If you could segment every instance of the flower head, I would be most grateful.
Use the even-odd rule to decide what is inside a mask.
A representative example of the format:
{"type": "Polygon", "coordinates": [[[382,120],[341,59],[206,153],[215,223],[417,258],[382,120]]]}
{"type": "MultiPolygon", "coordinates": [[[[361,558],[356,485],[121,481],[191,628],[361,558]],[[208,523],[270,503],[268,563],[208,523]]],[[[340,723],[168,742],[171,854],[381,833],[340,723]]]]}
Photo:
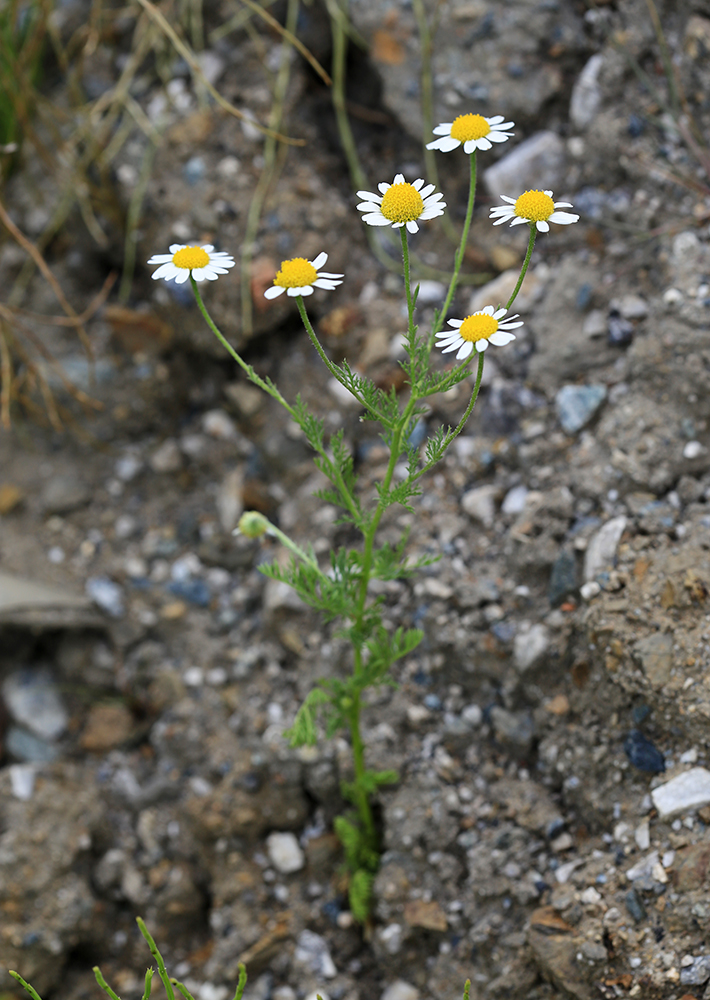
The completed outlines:
{"type": "Polygon", "coordinates": [[[342,283],[343,274],[327,273],[318,270],[326,263],[328,255],[322,252],[311,262],[303,258],[295,258],[282,262],[280,270],[276,274],[273,285],[264,292],[264,296],[268,299],[274,299],[285,292],[291,297],[312,295],[314,287],[332,290],[342,283]]]}
{"type": "Polygon", "coordinates": [[[425,221],[443,214],[446,203],[440,200],[444,196],[440,193],[433,194],[435,185],[431,184],[424,186],[424,180],[420,178],[410,184],[406,182],[402,174],[397,174],[392,185],[383,182],[378,185],[379,195],[365,191],[357,191],[358,197],[366,199],[356,206],[363,214],[363,221],[372,226],[384,226],[391,225],[393,229],[405,226],[410,233],[416,233],[418,229],[417,220],[425,221]]]}
{"type": "Polygon", "coordinates": [[[501,195],[502,200],[510,204],[491,208],[489,217],[495,220],[493,225],[499,225],[510,220],[512,227],[523,223],[534,224],[539,232],[549,232],[549,222],[566,225],[579,221],[579,215],[557,210],[572,207],[571,203],[553,201],[552,191],[528,190],[516,199],[501,195]]]}
{"type": "Polygon", "coordinates": [[[235,265],[235,261],[232,256],[225,252],[215,252],[213,245],[193,246],[175,244],[170,246],[170,253],[154,255],[146,263],[162,265],[152,275],[153,279],[175,280],[177,284],[185,283],[191,275],[196,281],[215,280],[235,265]]]}
{"type": "Polygon", "coordinates": [[[463,144],[465,154],[472,154],[476,149],[489,150],[494,142],[498,143],[506,141],[514,134],[506,131],[514,126],[514,122],[505,122],[502,115],[486,118],[478,114],[459,115],[452,123],[442,123],[433,129],[434,134],[441,137],[428,144],[426,148],[447,152],[457,148],[463,144]]]}
{"type": "Polygon", "coordinates": [[[447,322],[454,330],[442,331],[437,334],[437,346],[442,348],[442,354],[457,350],[456,359],[462,361],[469,357],[474,347],[478,353],[485,351],[490,343],[496,346],[504,346],[515,339],[515,335],[507,331],[523,326],[523,322],[516,314],[502,321],[507,312],[505,308],[495,309],[489,305],[462,320],[452,319],[447,322]]]}

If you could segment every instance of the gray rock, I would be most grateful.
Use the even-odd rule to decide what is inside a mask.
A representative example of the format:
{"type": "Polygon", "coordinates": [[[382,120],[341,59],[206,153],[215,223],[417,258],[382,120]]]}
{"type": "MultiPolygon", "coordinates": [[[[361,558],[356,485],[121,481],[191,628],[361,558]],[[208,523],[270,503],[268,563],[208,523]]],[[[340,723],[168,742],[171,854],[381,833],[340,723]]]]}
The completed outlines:
{"type": "Polygon", "coordinates": [[[337,976],[337,970],[331,957],[327,943],[323,937],[309,930],[303,930],[298,938],[294,955],[294,961],[296,965],[300,965],[318,977],[331,978],[337,976]]]}
{"type": "Polygon", "coordinates": [[[496,510],[495,500],[498,490],[495,485],[486,485],[467,491],[461,498],[461,507],[470,517],[487,527],[491,527],[494,522],[496,510]]]}
{"type": "Polygon", "coordinates": [[[57,687],[48,669],[21,669],[9,675],[2,684],[2,694],[7,707],[14,721],[41,739],[52,741],[60,737],[67,727],[68,721],[68,714],[63,704],[57,687]]]}
{"type": "Polygon", "coordinates": [[[554,607],[560,604],[563,600],[577,590],[577,564],[574,554],[564,548],[553,565],[548,588],[548,597],[550,604],[554,607]]]}
{"type": "Polygon", "coordinates": [[[526,751],[531,747],[534,736],[534,723],[531,715],[527,712],[511,712],[499,706],[493,706],[490,712],[491,721],[497,738],[500,742],[512,746],[518,751],[526,751]]]}
{"type": "Polygon", "coordinates": [[[152,470],[157,473],[162,474],[174,473],[178,471],[182,468],[183,458],[177,441],[173,438],[168,438],[154,451],[150,458],[149,463],[152,470]]]}
{"type": "Polygon", "coordinates": [[[506,494],[503,500],[501,507],[502,512],[506,514],[516,515],[521,513],[524,509],[526,499],[528,495],[529,491],[527,487],[521,484],[510,489],[506,494]]]}
{"type": "Polygon", "coordinates": [[[695,767],[678,775],[674,778],[654,789],[651,793],[652,800],[662,819],[684,812],[704,807],[710,803],[710,771],[702,767],[695,767]]]}
{"type": "Polygon", "coordinates": [[[499,198],[502,193],[514,198],[528,189],[552,189],[555,194],[563,179],[566,157],[565,143],[555,132],[547,130],[535,134],[517,146],[484,172],[484,181],[492,198],[499,198]]]}
{"type": "Polygon", "coordinates": [[[5,737],[5,747],[8,753],[18,760],[32,764],[45,763],[55,760],[59,754],[56,746],[18,726],[10,726],[5,737]]]}
{"type": "Polygon", "coordinates": [[[657,690],[661,688],[670,680],[673,661],[673,635],[669,633],[654,633],[638,641],[634,646],[634,656],[640,663],[652,687],[657,690]]]}
{"type": "Polygon", "coordinates": [[[86,582],[85,587],[87,595],[104,611],[113,617],[117,618],[122,617],[125,611],[123,592],[120,586],[107,577],[89,577],[86,582]]]}
{"type": "Polygon", "coordinates": [[[53,475],[43,492],[42,499],[42,506],[45,514],[65,515],[84,506],[90,502],[92,494],[87,484],[73,473],[53,475]]]}
{"type": "Polygon", "coordinates": [[[606,336],[608,332],[608,321],[606,313],[600,309],[593,309],[587,315],[584,320],[582,330],[584,336],[594,339],[606,336]]]}
{"type": "Polygon", "coordinates": [[[573,434],[580,430],[590,421],[606,398],[607,392],[606,387],[602,385],[565,385],[556,393],[555,402],[558,418],[563,429],[568,434],[573,434]]]}
{"type": "Polygon", "coordinates": [[[584,581],[593,581],[598,574],[608,566],[614,562],[617,547],[627,524],[627,519],[623,514],[606,522],[591,538],[585,553],[584,572],[584,581]]]}
{"type": "Polygon", "coordinates": [[[20,578],[12,574],[0,572],[0,625],[12,625],[24,627],[42,628],[97,626],[103,621],[85,596],[72,594],[68,589],[49,586],[20,578]]]}
{"type": "Polygon", "coordinates": [[[521,627],[514,641],[514,660],[516,668],[522,673],[536,665],[542,660],[550,645],[550,639],[548,630],[544,624],[534,624],[525,629],[521,627]]]}
{"type": "Polygon", "coordinates": [[[604,61],[603,53],[597,53],[590,58],[583,68],[573,86],[569,110],[570,121],[580,131],[585,129],[592,121],[599,110],[602,99],[602,92],[599,83],[599,77],[604,61]]]}
{"type": "Polygon", "coordinates": [[[700,985],[706,982],[710,977],[710,955],[709,954],[694,957],[692,964],[681,968],[680,973],[680,982],[684,985],[700,985]]]}

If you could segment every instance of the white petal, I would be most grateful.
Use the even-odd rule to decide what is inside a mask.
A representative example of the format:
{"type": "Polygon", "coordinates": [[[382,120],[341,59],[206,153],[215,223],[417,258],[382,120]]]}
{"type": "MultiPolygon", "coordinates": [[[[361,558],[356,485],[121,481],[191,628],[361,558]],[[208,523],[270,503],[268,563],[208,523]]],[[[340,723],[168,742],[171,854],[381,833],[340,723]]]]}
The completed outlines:
{"type": "Polygon", "coordinates": [[[174,276],[175,268],[171,263],[167,262],[159,267],[152,275],[153,280],[163,278],[170,281],[174,276]]]}
{"type": "Polygon", "coordinates": [[[187,245],[178,244],[174,244],[169,246],[169,250],[172,256],[181,249],[186,249],[187,245]]]}
{"type": "Polygon", "coordinates": [[[306,296],[312,295],[314,290],[313,286],[309,285],[296,290],[296,294],[300,294],[305,297],[306,296]]]}
{"type": "Polygon", "coordinates": [[[498,125],[503,121],[503,115],[497,115],[490,118],[484,118],[489,126],[498,125]]]}
{"type": "Polygon", "coordinates": [[[458,328],[462,325],[464,321],[462,320],[454,319],[450,319],[447,321],[449,325],[453,327],[458,328]]]}
{"type": "Polygon", "coordinates": [[[281,286],[275,286],[275,285],[265,290],[264,297],[270,300],[275,298],[281,295],[286,289],[281,286]]]}
{"type": "MultiPolygon", "coordinates": [[[[514,226],[522,224],[529,224],[530,220],[525,218],[516,216],[511,220],[511,226],[514,226]]],[[[541,224],[541,223],[538,223],[538,230],[541,224]]]]}
{"type": "Polygon", "coordinates": [[[545,190],[544,193],[545,194],[549,197],[552,198],[553,196],[553,192],[550,190],[545,190]]]}
{"type": "Polygon", "coordinates": [[[500,308],[492,313],[493,318],[497,320],[501,319],[507,312],[507,308],[500,308]]]}
{"type": "MultiPolygon", "coordinates": [[[[416,221],[409,221],[406,223],[406,227],[409,233],[413,234],[419,232],[419,227],[416,221]]],[[[420,216],[421,219],[424,216],[420,216]]]]}
{"type": "Polygon", "coordinates": [[[472,152],[475,148],[485,151],[491,148],[491,143],[489,142],[487,137],[482,137],[477,140],[474,140],[464,145],[464,150],[468,153],[472,152]],[[471,149],[466,148],[471,145],[471,149]]]}
{"type": "Polygon", "coordinates": [[[488,305],[484,307],[478,312],[491,316],[492,316],[494,311],[494,307],[492,305],[488,305]]]}
{"type": "Polygon", "coordinates": [[[433,134],[442,136],[445,135],[450,135],[451,130],[453,123],[443,123],[433,128],[433,134]]]}
{"type": "MultiPolygon", "coordinates": [[[[509,216],[499,218],[492,222],[494,226],[500,225],[508,221],[509,216]]],[[[493,218],[493,216],[490,217],[493,218]]]]}
{"type": "Polygon", "coordinates": [[[503,133],[492,131],[488,134],[487,139],[492,142],[502,142],[506,141],[510,137],[503,133]]]}
{"type": "Polygon", "coordinates": [[[420,195],[424,201],[431,195],[435,188],[435,184],[429,184],[419,191],[420,195]]]}
{"type": "Polygon", "coordinates": [[[379,212],[381,208],[381,202],[364,201],[357,204],[357,210],[362,211],[379,212]]]}
{"type": "Polygon", "coordinates": [[[461,337],[451,344],[447,346],[442,349],[442,353],[448,353],[452,351],[457,349],[461,344],[465,343],[461,337]]]}
{"type": "Polygon", "coordinates": [[[489,214],[490,218],[501,217],[507,218],[512,217],[515,213],[513,206],[498,206],[490,209],[489,214]]]}
{"type": "MultiPolygon", "coordinates": [[[[511,121],[507,122],[497,121],[499,122],[495,122],[494,127],[496,131],[500,131],[509,129],[515,127],[515,123],[511,121]]],[[[493,121],[489,119],[489,124],[493,126],[493,121]]],[[[502,116],[496,116],[501,119],[502,119],[502,116]]]]}
{"type": "Polygon", "coordinates": [[[392,185],[386,182],[380,182],[378,185],[378,189],[383,196],[386,192],[392,185]]]}
{"type": "MultiPolygon", "coordinates": [[[[205,279],[212,281],[217,280],[221,272],[217,272],[213,270],[204,269],[203,275],[205,279]]],[[[194,271],[192,276],[195,277],[194,271]]],[[[200,280],[198,277],[196,280],[200,280]]]]}
{"type": "Polygon", "coordinates": [[[460,140],[451,137],[447,135],[441,138],[428,143],[426,148],[439,150],[445,152],[451,151],[461,145],[460,140]]]}
{"type": "Polygon", "coordinates": [[[189,269],[179,268],[175,278],[176,284],[180,284],[185,283],[189,279],[190,273],[189,269]]]}
{"type": "Polygon", "coordinates": [[[319,278],[334,279],[342,279],[345,275],[341,273],[330,273],[321,271],[317,274],[319,278]]]}
{"type": "Polygon", "coordinates": [[[579,215],[563,212],[554,212],[548,217],[548,221],[551,221],[555,223],[564,225],[571,224],[579,220],[579,215]]]}
{"type": "Polygon", "coordinates": [[[568,207],[573,207],[572,203],[560,202],[555,202],[554,205],[555,209],[559,208],[568,207]]]}
{"type": "Polygon", "coordinates": [[[394,185],[398,184],[402,184],[406,183],[405,179],[403,174],[400,173],[396,175],[395,176],[393,183],[394,185]]]}
{"type": "Polygon", "coordinates": [[[424,178],[419,178],[412,182],[412,187],[419,192],[421,188],[424,183],[424,178]]]}
{"type": "Polygon", "coordinates": [[[481,353],[487,349],[488,345],[488,340],[484,339],[477,341],[475,345],[478,352],[481,353]]]}
{"type": "Polygon", "coordinates": [[[214,250],[214,246],[209,244],[208,245],[204,245],[200,248],[203,250],[207,253],[209,254],[214,250]]]}
{"type": "MultiPolygon", "coordinates": [[[[463,360],[469,357],[472,351],[473,347],[473,343],[470,341],[465,341],[461,348],[456,356],[457,360],[463,360]]],[[[480,341],[476,343],[481,343],[480,341]]]]}
{"type": "Polygon", "coordinates": [[[440,216],[444,214],[444,210],[445,204],[440,206],[436,206],[421,213],[418,217],[420,221],[427,221],[440,216]]]}
{"type": "Polygon", "coordinates": [[[504,195],[500,195],[501,199],[502,200],[514,206],[517,199],[512,198],[504,195]]]}
{"type": "Polygon", "coordinates": [[[357,196],[363,199],[368,201],[373,200],[379,202],[381,201],[381,197],[374,193],[362,190],[357,192],[357,196]]]}
{"type": "Polygon", "coordinates": [[[501,323],[499,329],[506,330],[518,328],[524,325],[524,321],[520,320],[516,322],[509,321],[505,321],[501,323]]]}
{"type": "Polygon", "coordinates": [[[516,339],[515,335],[498,330],[487,339],[495,346],[504,346],[516,339]]]}
{"type": "Polygon", "coordinates": [[[549,225],[547,221],[541,220],[542,221],[537,221],[536,226],[538,231],[544,233],[549,232],[549,225]]]}
{"type": "Polygon", "coordinates": [[[342,282],[338,281],[329,281],[325,279],[317,278],[319,279],[314,280],[313,285],[315,287],[328,290],[332,290],[336,288],[342,282]]]}
{"type": "Polygon", "coordinates": [[[328,258],[328,254],[322,251],[311,263],[314,268],[318,271],[326,262],[328,258]]]}
{"type": "Polygon", "coordinates": [[[386,219],[382,214],[372,214],[363,216],[363,221],[370,225],[377,226],[386,226],[390,224],[390,221],[386,219]]]}
{"type": "Polygon", "coordinates": [[[147,262],[147,264],[151,265],[167,263],[172,261],[173,255],[169,254],[160,254],[158,255],[153,255],[147,262]]]}

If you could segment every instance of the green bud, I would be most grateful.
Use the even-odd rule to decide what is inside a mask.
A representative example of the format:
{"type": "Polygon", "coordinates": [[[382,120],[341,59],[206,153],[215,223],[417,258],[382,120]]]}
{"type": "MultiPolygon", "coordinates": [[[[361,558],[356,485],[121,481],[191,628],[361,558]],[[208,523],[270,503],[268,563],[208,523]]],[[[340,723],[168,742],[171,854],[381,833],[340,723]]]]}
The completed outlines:
{"type": "Polygon", "coordinates": [[[256,511],[248,511],[242,514],[238,523],[237,531],[245,536],[249,538],[259,538],[267,532],[269,525],[268,519],[263,515],[256,511]]]}

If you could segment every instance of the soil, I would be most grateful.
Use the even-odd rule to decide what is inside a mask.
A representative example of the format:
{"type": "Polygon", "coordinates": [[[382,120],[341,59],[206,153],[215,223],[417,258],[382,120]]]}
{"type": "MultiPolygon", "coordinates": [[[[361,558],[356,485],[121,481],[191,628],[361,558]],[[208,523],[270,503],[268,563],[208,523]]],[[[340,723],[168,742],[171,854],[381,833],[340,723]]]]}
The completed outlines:
{"type": "MultiPolygon", "coordinates": [[[[364,722],[369,765],[399,770],[400,782],[377,797],[384,849],[371,920],[363,929],[350,916],[339,845],[332,831],[350,755],[342,738],[294,751],[282,735],[316,678],[348,670],[347,649],[331,628],[258,570],[262,561],[284,556],[278,547],[231,534],[243,509],[259,508],[321,557],[348,539],[334,508],[313,496],[323,484],[302,436],[279,407],[250,386],[210,333],[183,286],[152,281],[145,260],[177,241],[210,242],[238,256],[264,161],[262,136],[206,100],[179,59],[145,66],[132,96],[160,135],[138,233],[136,270],[127,303],[115,291],[85,325],[96,360],[90,364],[73,329],[22,319],[98,406],[84,410],[45,366],[64,429],[48,426],[37,391],[33,410],[17,405],[0,441],[0,991],[19,997],[13,967],[47,999],[97,996],[91,967],[98,964],[119,995],[141,992],[147,951],[134,919],[144,917],[169,966],[199,1000],[227,1000],[243,960],[249,970],[248,1000],[457,998],[469,978],[472,998],[710,997],[710,735],[710,179],[703,137],[710,135],[710,5],[700,0],[657,5],[673,73],[669,75],[647,3],[455,2],[440,4],[432,61],[436,123],[472,110],[515,120],[515,138],[479,156],[479,197],[455,317],[496,300],[524,256],[526,229],[491,226],[487,213],[500,195],[539,186],[572,203],[581,221],[540,236],[517,308],[525,322],[512,346],[487,351],[482,396],[464,432],[426,481],[414,513],[391,511],[383,537],[410,528],[410,553],[441,557],[413,580],[384,589],[388,625],[423,628],[425,641],[393,671],[398,686],[372,692],[364,722]]],[[[290,400],[300,393],[331,431],[344,427],[366,493],[381,476],[387,459],[377,433],[331,385],[286,296],[269,305],[262,296],[282,258],[329,253],[328,269],[347,275],[337,292],[318,291],[307,303],[329,353],[386,386],[399,385],[398,338],[406,326],[396,245],[361,223],[327,88],[299,57],[292,63],[283,130],[306,145],[283,147],[250,257],[253,323],[246,323],[237,270],[205,288],[205,301],[226,335],[290,400]]],[[[417,5],[376,3],[352,3],[351,17],[367,48],[352,47],[348,76],[350,122],[369,183],[424,175],[417,5]]],[[[123,259],[126,217],[149,140],[137,125],[116,155],[107,184],[115,211],[97,208],[103,245],[77,209],[47,246],[46,258],[68,300],[81,313],[123,259]]],[[[210,45],[219,93],[265,120],[280,36],[261,23],[210,45]]],[[[18,228],[35,240],[56,207],[58,194],[41,159],[25,155],[6,185],[4,202],[18,228]]],[[[424,279],[417,320],[426,330],[453,247],[435,220],[410,241],[424,279]]],[[[93,95],[116,82],[130,47],[129,22],[120,21],[84,57],[83,86],[93,95]]],[[[459,150],[436,156],[441,185],[455,227],[465,215],[467,159],[459,150]]],[[[315,2],[301,10],[297,35],[328,66],[332,39],[326,8],[315,2]]],[[[432,400],[426,431],[457,421],[468,400],[464,387],[432,400]]],[[[35,275],[19,305],[35,314],[59,312],[47,282],[35,275]]],[[[11,288],[26,258],[9,237],[0,246],[0,287],[11,288]]],[[[70,107],[66,81],[50,65],[44,84],[47,100],[70,107]]],[[[56,28],[66,36],[87,14],[81,1],[63,6],[56,28]]],[[[205,37],[229,15],[211,4],[205,8],[205,37]]]]}

